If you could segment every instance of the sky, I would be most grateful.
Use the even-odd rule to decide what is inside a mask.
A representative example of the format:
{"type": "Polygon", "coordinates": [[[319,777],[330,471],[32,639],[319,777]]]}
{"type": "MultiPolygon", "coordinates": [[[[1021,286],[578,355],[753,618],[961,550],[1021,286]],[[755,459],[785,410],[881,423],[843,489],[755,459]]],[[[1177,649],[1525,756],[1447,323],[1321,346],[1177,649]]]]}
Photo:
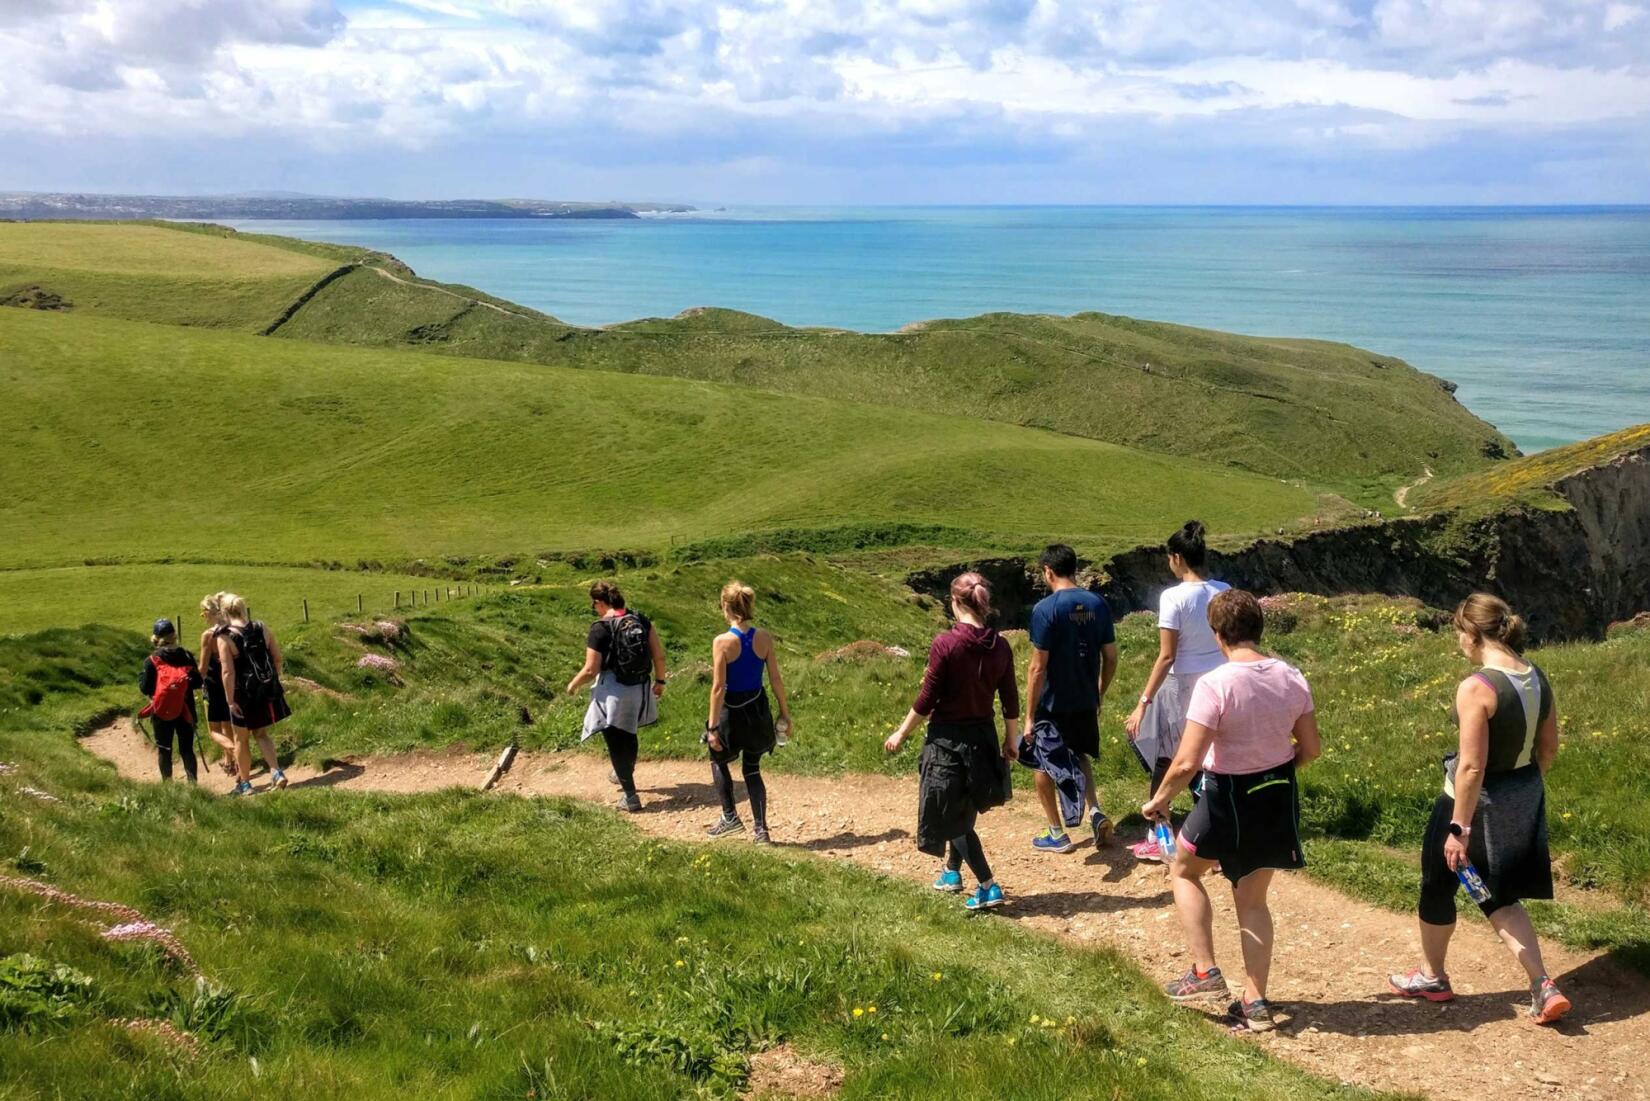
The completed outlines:
{"type": "Polygon", "coordinates": [[[1650,0],[738,0],[726,3],[626,0],[0,0],[0,189],[185,194],[280,191],[406,198],[509,197],[745,204],[982,203],[1650,203],[1650,0]]]}

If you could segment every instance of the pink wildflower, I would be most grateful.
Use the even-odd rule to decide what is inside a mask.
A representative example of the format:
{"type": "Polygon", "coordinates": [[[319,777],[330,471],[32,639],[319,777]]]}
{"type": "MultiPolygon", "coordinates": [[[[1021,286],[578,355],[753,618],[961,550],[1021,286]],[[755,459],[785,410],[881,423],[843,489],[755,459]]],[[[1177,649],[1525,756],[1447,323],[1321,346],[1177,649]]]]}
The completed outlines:
{"type": "Polygon", "coordinates": [[[140,920],[106,928],[101,935],[104,939],[117,942],[149,941],[155,943],[171,958],[192,973],[198,974],[199,970],[190,955],[176,939],[171,931],[146,920],[140,920]]]}
{"type": "Polygon", "coordinates": [[[393,659],[383,655],[375,654],[366,654],[359,658],[356,664],[358,668],[368,669],[392,675],[398,671],[398,663],[393,659]]]}

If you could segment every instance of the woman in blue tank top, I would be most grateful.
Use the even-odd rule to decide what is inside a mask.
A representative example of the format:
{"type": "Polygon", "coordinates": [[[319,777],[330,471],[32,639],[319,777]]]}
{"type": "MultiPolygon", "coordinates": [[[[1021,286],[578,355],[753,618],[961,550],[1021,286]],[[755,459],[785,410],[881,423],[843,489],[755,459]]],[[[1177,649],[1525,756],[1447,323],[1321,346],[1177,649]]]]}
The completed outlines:
{"type": "Polygon", "coordinates": [[[712,661],[712,685],[705,739],[710,751],[713,780],[722,804],[722,818],[707,831],[713,839],[744,830],[734,799],[730,763],[739,758],[753,817],[754,841],[768,843],[765,784],[760,773],[760,757],[775,747],[776,731],[763,678],[771,680],[779,709],[779,725],[788,732],[790,724],[788,701],[771,634],[750,624],[754,609],[754,590],[737,580],[729,582],[721,591],[721,609],[729,624],[729,631],[714,639],[712,661]]]}

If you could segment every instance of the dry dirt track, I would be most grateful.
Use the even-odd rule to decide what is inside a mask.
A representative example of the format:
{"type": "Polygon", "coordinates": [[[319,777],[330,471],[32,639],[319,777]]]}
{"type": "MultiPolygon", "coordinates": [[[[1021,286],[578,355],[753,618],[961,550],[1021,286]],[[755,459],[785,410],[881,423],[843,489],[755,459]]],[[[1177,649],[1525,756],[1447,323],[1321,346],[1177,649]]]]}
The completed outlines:
{"type": "MultiPolygon", "coordinates": [[[[1577,1008],[1557,1029],[1537,1028],[1521,1017],[1528,996],[1516,966],[1482,922],[1461,923],[1451,972],[1459,997],[1445,1006],[1406,1002],[1385,993],[1384,974],[1416,960],[1413,919],[1373,908],[1287,873],[1273,890],[1278,937],[1272,995],[1290,1019],[1278,1033],[1254,1039],[1265,1049],[1333,1079],[1466,1101],[1494,1098],[1650,1098],[1650,984],[1605,958],[1546,945],[1548,964],[1577,1008]]],[[[1064,857],[1034,853],[1027,845],[1038,824],[1030,800],[1022,799],[982,818],[980,834],[1011,904],[996,914],[1042,932],[1116,947],[1132,956],[1152,975],[1168,977],[1186,967],[1162,868],[1135,862],[1118,842],[1097,853],[1088,842],[1064,857]]],[[[862,775],[830,779],[778,775],[770,778],[771,825],[775,842],[854,862],[884,874],[930,883],[936,864],[914,850],[915,780],[862,775]]],[[[420,753],[289,772],[294,786],[405,792],[480,785],[494,759],[454,753],[420,753]]],[[[695,841],[716,814],[707,764],[643,761],[637,775],[646,809],[631,821],[648,834],[695,841]]],[[[507,794],[569,796],[609,804],[615,799],[605,759],[594,753],[521,754],[496,789],[507,794]]],[[[127,720],[85,738],[84,745],[133,779],[157,779],[151,749],[127,720]]],[[[1220,958],[1232,973],[1242,972],[1224,880],[1215,884],[1220,958]]],[[[230,783],[220,771],[202,781],[214,791],[227,791],[230,783]]],[[[738,836],[714,844],[748,843],[738,836]]]]}

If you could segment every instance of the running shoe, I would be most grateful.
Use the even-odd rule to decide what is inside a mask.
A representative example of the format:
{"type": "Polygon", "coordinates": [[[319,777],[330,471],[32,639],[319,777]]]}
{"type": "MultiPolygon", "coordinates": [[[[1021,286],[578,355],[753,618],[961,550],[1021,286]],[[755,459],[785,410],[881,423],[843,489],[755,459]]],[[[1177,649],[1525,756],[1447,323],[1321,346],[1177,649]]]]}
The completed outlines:
{"type": "Polygon", "coordinates": [[[972,912],[977,912],[1002,906],[1006,902],[1003,893],[999,885],[994,883],[989,887],[981,886],[964,902],[965,908],[972,912]]]}
{"type": "Polygon", "coordinates": [[[1099,809],[1095,807],[1090,814],[1089,824],[1096,848],[1105,847],[1110,841],[1113,834],[1113,825],[1109,818],[1099,809]]]}
{"type": "Polygon", "coordinates": [[[1389,987],[1395,993],[1404,997],[1423,998],[1432,1002],[1446,1002],[1453,999],[1453,990],[1447,976],[1443,975],[1429,977],[1420,969],[1413,969],[1403,974],[1388,976],[1389,987]]]}
{"type": "Polygon", "coordinates": [[[1532,985],[1532,1000],[1530,1016],[1536,1024],[1549,1024],[1557,1022],[1572,1008],[1571,1002],[1559,989],[1550,978],[1543,977],[1538,983],[1532,985]]]}
{"type": "Polygon", "coordinates": [[[229,794],[232,796],[249,796],[253,794],[253,789],[251,784],[246,781],[240,781],[229,794]]]}
{"type": "Polygon", "coordinates": [[[621,796],[616,805],[619,809],[628,813],[634,813],[639,812],[642,808],[642,804],[639,798],[636,794],[626,794],[621,796]]]}
{"type": "Polygon", "coordinates": [[[709,838],[715,839],[741,832],[745,829],[744,823],[737,817],[723,816],[707,830],[707,834],[709,838]]]}
{"type": "Polygon", "coordinates": [[[1274,1030],[1276,1025],[1270,1004],[1263,998],[1248,1003],[1239,998],[1228,1006],[1228,1017],[1236,1028],[1244,1028],[1252,1032],[1266,1032],[1274,1030]]]}
{"type": "Polygon", "coordinates": [[[1164,859],[1160,845],[1155,837],[1148,837],[1131,847],[1130,851],[1135,858],[1142,861],[1162,863],[1164,859]]]}
{"type": "Polygon", "coordinates": [[[1074,845],[1067,833],[1054,834],[1051,828],[1045,827],[1044,831],[1033,839],[1033,848],[1040,851],[1063,854],[1071,851],[1074,845]]]}
{"type": "Polygon", "coordinates": [[[276,789],[285,789],[288,785],[288,779],[283,771],[279,769],[275,769],[272,774],[272,787],[276,789]]]}
{"type": "Polygon", "coordinates": [[[761,845],[768,845],[772,843],[768,830],[764,827],[756,827],[753,832],[753,843],[761,845]]]}
{"type": "Polygon", "coordinates": [[[1178,979],[1165,985],[1164,991],[1172,1000],[1182,1001],[1215,996],[1226,996],[1229,991],[1221,970],[1217,966],[1200,975],[1194,967],[1178,979]]]}
{"type": "Polygon", "coordinates": [[[615,770],[610,769],[609,780],[614,786],[622,786],[622,782],[615,770]]]}
{"type": "Polygon", "coordinates": [[[960,871],[947,869],[942,872],[932,885],[933,890],[952,893],[960,892],[963,888],[963,881],[960,871]]]}

